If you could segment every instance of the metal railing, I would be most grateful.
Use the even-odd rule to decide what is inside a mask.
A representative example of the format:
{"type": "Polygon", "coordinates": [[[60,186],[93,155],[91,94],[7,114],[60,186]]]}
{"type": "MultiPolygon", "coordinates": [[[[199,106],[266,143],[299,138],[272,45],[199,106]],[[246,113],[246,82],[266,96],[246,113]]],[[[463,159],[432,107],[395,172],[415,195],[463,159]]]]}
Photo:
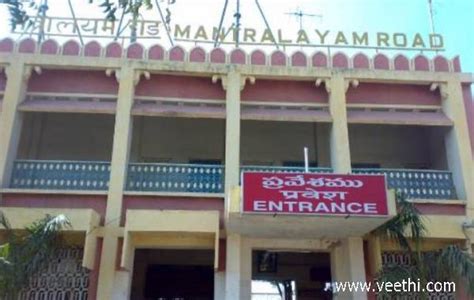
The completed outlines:
{"type": "Polygon", "coordinates": [[[128,175],[126,189],[130,191],[147,191],[156,192],[160,191],[169,192],[220,193],[224,192],[224,185],[223,181],[224,175],[224,167],[220,165],[175,164],[163,163],[130,163],[128,170],[128,175]]]}
{"type": "Polygon", "coordinates": [[[84,161],[68,161],[46,160],[15,160],[10,183],[10,188],[27,189],[41,189],[64,190],[107,190],[110,173],[110,162],[84,161]]]}
{"type": "MultiPolygon", "coordinates": [[[[46,160],[15,160],[9,188],[24,189],[80,190],[107,190],[110,174],[110,163],[98,161],[68,161],[46,160]]],[[[160,163],[129,163],[126,184],[126,191],[161,192],[219,193],[224,193],[224,166],[219,165],[160,163]]],[[[414,199],[456,199],[457,197],[451,171],[426,170],[388,169],[353,169],[353,174],[386,174],[388,187],[399,190],[414,199]]],[[[242,166],[241,171],[273,172],[277,173],[286,172],[293,173],[304,172],[304,167],[258,166],[242,166]]],[[[332,173],[332,168],[309,168],[310,173],[332,173]]]]}
{"type": "Polygon", "coordinates": [[[429,170],[397,169],[353,169],[354,174],[386,174],[388,188],[395,189],[406,194],[408,198],[417,199],[456,199],[457,197],[451,171],[429,170]]]}

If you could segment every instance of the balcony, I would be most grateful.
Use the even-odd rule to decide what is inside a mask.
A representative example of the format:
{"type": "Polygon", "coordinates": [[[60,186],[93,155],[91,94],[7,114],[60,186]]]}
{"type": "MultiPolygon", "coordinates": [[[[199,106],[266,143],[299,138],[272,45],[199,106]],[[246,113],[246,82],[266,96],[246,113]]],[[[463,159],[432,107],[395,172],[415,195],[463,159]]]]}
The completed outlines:
{"type": "MultiPolygon", "coordinates": [[[[179,164],[147,163],[133,163],[129,165],[127,185],[126,189],[129,191],[162,192],[178,192],[201,193],[224,193],[224,167],[220,165],[179,164]]],[[[277,172],[288,172],[293,173],[304,172],[304,168],[294,167],[251,166],[241,167],[241,171],[277,172]]],[[[310,172],[315,173],[329,173],[333,171],[329,168],[310,168],[310,172]]]]}
{"type": "MultiPolygon", "coordinates": [[[[61,190],[107,190],[110,171],[110,163],[106,162],[78,161],[32,160],[16,160],[14,164],[10,187],[14,189],[38,189],[61,190]]],[[[126,186],[126,191],[151,192],[175,192],[198,193],[224,193],[224,167],[219,165],[178,164],[164,163],[130,163],[128,170],[128,176],[126,186]]],[[[303,172],[304,168],[296,167],[250,166],[244,166],[241,171],[280,172],[288,172],[292,173],[303,172]]],[[[329,173],[332,169],[326,168],[310,168],[310,172],[319,173],[329,173]]]]}
{"type": "Polygon", "coordinates": [[[202,193],[223,193],[224,189],[224,167],[220,165],[177,164],[161,163],[129,163],[127,184],[126,189],[130,191],[165,192],[179,192],[202,193]]]}
{"type": "Polygon", "coordinates": [[[36,189],[59,190],[107,190],[110,171],[110,162],[76,161],[37,160],[15,160],[10,184],[10,188],[19,189],[36,189]]]}
{"type": "MultiPolygon", "coordinates": [[[[16,160],[13,167],[10,188],[17,189],[76,190],[107,190],[110,173],[110,162],[37,160],[16,160]]],[[[172,192],[211,193],[223,193],[223,167],[218,165],[161,164],[157,163],[133,163],[129,165],[126,189],[127,191],[172,192]]]]}
{"type": "Polygon", "coordinates": [[[353,169],[354,174],[386,174],[388,188],[397,190],[405,194],[408,198],[417,199],[440,199],[447,200],[456,199],[457,197],[451,171],[427,170],[390,169],[389,169],[353,169]]]}
{"type": "MultiPolygon", "coordinates": [[[[25,160],[24,160],[16,160],[14,164],[10,187],[14,189],[82,190],[107,190],[110,171],[110,163],[106,162],[82,161],[25,160]]],[[[220,165],[176,164],[167,163],[129,163],[126,191],[143,192],[173,192],[196,193],[224,193],[224,167],[220,165]]],[[[398,190],[407,194],[409,198],[420,199],[457,199],[451,172],[445,171],[427,170],[388,169],[353,169],[354,174],[386,174],[388,187],[398,190]]],[[[293,173],[304,172],[304,168],[298,167],[258,166],[243,166],[240,171],[276,172],[274,173],[286,172],[293,173]]],[[[332,173],[331,168],[310,168],[309,171],[313,173],[332,173]]]]}

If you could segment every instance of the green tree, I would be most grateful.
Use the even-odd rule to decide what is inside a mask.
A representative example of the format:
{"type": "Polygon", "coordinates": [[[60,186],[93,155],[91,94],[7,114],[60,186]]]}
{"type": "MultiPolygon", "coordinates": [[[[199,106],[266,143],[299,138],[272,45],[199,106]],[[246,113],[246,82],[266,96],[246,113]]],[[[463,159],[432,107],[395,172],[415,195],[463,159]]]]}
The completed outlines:
{"type": "MultiPolygon", "coordinates": [[[[91,3],[97,3],[100,8],[102,8],[105,18],[109,20],[117,20],[116,12],[119,10],[126,15],[130,15],[135,22],[136,22],[140,14],[140,11],[144,9],[152,9],[153,7],[151,0],[82,0],[91,3]]],[[[27,9],[31,8],[37,11],[39,16],[40,15],[48,10],[47,0],[31,0],[27,1],[21,0],[0,0],[0,3],[5,3],[8,7],[10,15],[10,24],[13,30],[19,25],[32,24],[27,14],[27,9]]]]}
{"type": "Polygon", "coordinates": [[[55,217],[47,215],[42,219],[26,227],[24,231],[13,230],[4,214],[0,210],[0,226],[3,227],[3,241],[0,247],[0,299],[16,299],[19,292],[28,285],[30,278],[43,269],[49,260],[62,245],[63,242],[59,233],[62,229],[72,228],[70,222],[64,215],[59,215],[55,217]]]}
{"type": "MultiPolygon", "coordinates": [[[[397,193],[397,200],[398,214],[392,219],[375,230],[373,233],[383,239],[395,240],[402,252],[406,254],[410,259],[410,263],[406,265],[392,264],[384,265],[376,277],[379,282],[400,282],[409,278],[415,282],[418,278],[422,285],[430,281],[453,281],[464,285],[470,295],[474,296],[474,258],[457,245],[449,245],[435,251],[421,252],[421,244],[426,232],[426,228],[423,222],[423,218],[412,202],[407,201],[406,197],[402,193],[397,193]]],[[[414,297],[414,294],[407,293],[404,295],[414,297]]],[[[421,297],[427,298],[428,294],[422,294],[421,297]]],[[[384,293],[380,296],[390,296],[384,293]]],[[[417,296],[421,296],[418,292],[417,296]]]]}

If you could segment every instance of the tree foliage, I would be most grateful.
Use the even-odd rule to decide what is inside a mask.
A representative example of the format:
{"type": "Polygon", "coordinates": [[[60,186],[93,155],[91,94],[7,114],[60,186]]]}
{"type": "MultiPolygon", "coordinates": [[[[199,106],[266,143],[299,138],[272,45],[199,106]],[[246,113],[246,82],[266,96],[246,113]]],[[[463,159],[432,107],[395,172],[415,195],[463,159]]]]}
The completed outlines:
{"type": "MultiPolygon", "coordinates": [[[[135,20],[139,15],[142,8],[149,9],[154,8],[150,0],[120,0],[116,1],[106,0],[100,0],[96,2],[101,2],[100,7],[102,7],[106,18],[113,21],[116,20],[116,13],[119,8],[126,14],[131,15],[135,20]]],[[[89,3],[93,3],[95,0],[89,0],[89,3]]]]}
{"type": "MultiPolygon", "coordinates": [[[[137,20],[142,9],[152,9],[153,7],[152,0],[81,0],[86,1],[91,4],[95,3],[102,9],[104,16],[107,20],[115,21],[117,18],[116,13],[120,10],[125,15],[131,16],[132,20],[137,20]]],[[[10,15],[10,24],[13,31],[18,25],[24,25],[31,26],[32,22],[29,17],[27,12],[28,8],[35,10],[39,16],[48,10],[48,6],[41,0],[31,0],[27,1],[17,0],[0,0],[0,3],[5,3],[8,7],[10,15]]]]}
{"type": "Polygon", "coordinates": [[[17,293],[23,288],[28,285],[30,278],[42,270],[56,250],[62,246],[62,240],[59,234],[59,230],[70,228],[71,225],[68,219],[63,215],[59,215],[55,217],[47,215],[42,219],[26,227],[23,232],[14,231],[10,225],[4,214],[0,210],[0,226],[3,227],[4,239],[4,243],[0,245],[0,299],[16,299],[17,293]]]}
{"type": "MultiPolygon", "coordinates": [[[[26,8],[23,2],[19,0],[0,0],[0,3],[6,4],[8,8],[10,16],[10,25],[13,31],[14,30],[15,30],[17,25],[24,25],[28,23],[30,21],[26,11],[26,8]]],[[[31,7],[36,3],[32,2],[34,4],[30,4],[30,8],[31,7]]]]}
{"type": "MultiPolygon", "coordinates": [[[[383,282],[401,282],[410,278],[413,281],[420,280],[421,286],[429,282],[449,282],[453,281],[459,284],[463,284],[470,295],[474,296],[474,258],[457,245],[449,245],[440,249],[431,251],[421,251],[421,246],[422,240],[426,233],[426,228],[423,222],[423,218],[412,202],[407,201],[406,197],[402,194],[398,192],[397,197],[398,214],[392,219],[375,230],[374,234],[382,238],[392,240],[396,242],[403,253],[407,255],[409,259],[409,263],[404,265],[398,264],[390,264],[384,265],[377,275],[377,280],[383,282]]],[[[412,293],[407,292],[402,296],[413,297],[423,297],[427,298],[428,294],[412,293]]],[[[382,296],[390,296],[387,294],[382,292],[382,296]]]]}

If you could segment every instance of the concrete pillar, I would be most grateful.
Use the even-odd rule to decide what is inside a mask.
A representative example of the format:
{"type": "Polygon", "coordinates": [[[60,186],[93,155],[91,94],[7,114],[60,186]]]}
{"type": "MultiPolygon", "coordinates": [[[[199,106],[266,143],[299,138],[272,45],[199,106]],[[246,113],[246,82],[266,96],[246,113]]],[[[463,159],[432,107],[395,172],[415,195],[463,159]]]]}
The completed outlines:
{"type": "Polygon", "coordinates": [[[125,271],[116,271],[115,274],[114,285],[112,297],[111,299],[130,299],[131,287],[133,272],[125,271]]]}
{"type": "Polygon", "coordinates": [[[340,173],[345,174],[351,172],[351,162],[349,142],[349,137],[347,120],[346,99],[346,90],[348,86],[346,81],[342,75],[338,74],[334,74],[330,79],[326,80],[326,89],[329,95],[329,108],[333,121],[331,125],[329,136],[331,163],[334,173],[340,173]]]}
{"type": "Polygon", "coordinates": [[[135,80],[135,72],[132,68],[124,67],[120,71],[116,71],[119,82],[119,87],[115,123],[113,142],[110,179],[106,215],[106,224],[114,224],[118,227],[122,210],[122,198],[126,180],[128,163],[132,137],[133,120],[131,114],[131,110],[133,103],[135,80]]]}
{"type": "Polygon", "coordinates": [[[214,277],[214,299],[225,299],[225,272],[215,272],[214,277]]]}
{"type": "MultiPolygon", "coordinates": [[[[240,94],[245,85],[246,77],[241,76],[236,70],[231,70],[224,76],[217,76],[213,77],[213,82],[220,78],[224,89],[226,90],[226,111],[225,164],[225,214],[228,215],[230,206],[230,196],[232,189],[239,185],[240,177],[240,125],[241,113],[240,94]]],[[[250,299],[251,271],[251,249],[243,249],[243,238],[239,235],[230,233],[227,237],[227,246],[225,284],[225,299],[233,300],[250,299]]],[[[249,78],[252,84],[255,78],[249,78]]]]}
{"type": "Polygon", "coordinates": [[[245,240],[241,235],[235,234],[229,234],[227,238],[227,246],[225,283],[225,300],[233,300],[250,299],[251,297],[252,264],[252,249],[245,245],[245,240]]]}
{"type": "Polygon", "coordinates": [[[104,231],[105,233],[100,265],[98,291],[97,299],[129,299],[131,274],[125,276],[116,271],[118,247],[118,238],[114,233],[116,228],[120,226],[120,222],[122,210],[123,191],[125,187],[127,171],[132,135],[132,121],[131,110],[133,102],[135,84],[137,83],[137,77],[134,69],[129,67],[125,67],[116,71],[116,75],[119,85],[115,123],[113,143],[111,166],[104,231]],[[124,279],[129,281],[128,284],[124,284],[124,279]]]}
{"type": "MultiPolygon", "coordinates": [[[[341,241],[341,244],[335,247],[331,251],[331,270],[333,282],[356,282],[364,283],[366,279],[364,260],[363,241],[361,237],[349,237],[341,241]]],[[[359,290],[358,292],[348,292],[350,291],[335,293],[333,299],[341,300],[358,299],[362,300],[367,298],[367,293],[359,290]]]]}
{"type": "Polygon", "coordinates": [[[241,257],[242,237],[237,234],[229,234],[226,240],[227,244],[226,251],[226,265],[225,288],[225,300],[234,300],[244,299],[240,297],[241,279],[241,257]]]}
{"type": "Polygon", "coordinates": [[[106,234],[103,240],[101,256],[100,262],[97,292],[97,299],[112,299],[114,284],[115,277],[118,241],[118,238],[110,234],[106,234]]]}
{"type": "Polygon", "coordinates": [[[225,158],[225,193],[227,194],[233,186],[239,185],[240,169],[240,103],[241,81],[241,75],[235,71],[231,71],[226,76],[221,78],[223,87],[226,91],[226,115],[225,158]]]}
{"type": "Polygon", "coordinates": [[[474,218],[474,165],[471,154],[470,140],[461,84],[457,79],[450,79],[447,83],[441,85],[442,106],[444,113],[454,122],[453,126],[447,133],[445,137],[445,143],[448,166],[453,175],[453,179],[456,187],[457,194],[459,199],[467,201],[466,213],[469,218],[474,218]]]}
{"type": "Polygon", "coordinates": [[[15,61],[5,69],[7,77],[7,82],[5,90],[0,121],[0,188],[4,188],[9,186],[13,165],[17,152],[21,133],[23,114],[18,111],[18,105],[24,100],[28,82],[32,68],[24,65],[23,61],[19,59],[15,61]]]}
{"type": "Polygon", "coordinates": [[[381,246],[380,237],[371,234],[368,239],[368,255],[370,267],[370,273],[372,276],[374,275],[381,270],[382,266],[382,251],[381,246]]]}

